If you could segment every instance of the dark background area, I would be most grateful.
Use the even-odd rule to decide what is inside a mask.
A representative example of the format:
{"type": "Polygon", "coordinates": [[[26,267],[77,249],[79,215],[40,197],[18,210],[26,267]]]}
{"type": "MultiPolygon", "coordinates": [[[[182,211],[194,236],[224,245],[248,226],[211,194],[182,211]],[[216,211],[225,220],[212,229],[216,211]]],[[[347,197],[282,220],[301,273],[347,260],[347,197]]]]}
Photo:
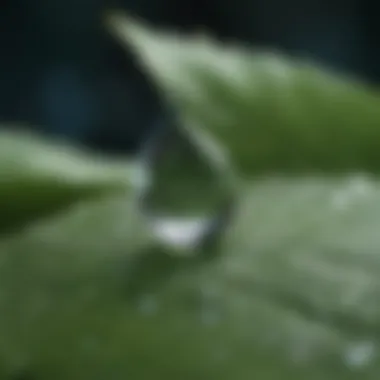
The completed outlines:
{"type": "Polygon", "coordinates": [[[5,0],[0,7],[0,121],[26,124],[45,133],[73,140],[94,149],[113,154],[135,152],[155,128],[164,128],[166,116],[160,106],[156,95],[125,50],[107,34],[102,24],[102,18],[104,10],[118,8],[130,11],[158,25],[173,26],[190,32],[204,26],[220,38],[240,40],[257,46],[274,47],[289,53],[309,57],[329,67],[356,75],[376,86],[380,78],[379,50],[377,40],[378,19],[374,2],[354,0],[223,0],[217,1],[181,0],[5,0]]]}

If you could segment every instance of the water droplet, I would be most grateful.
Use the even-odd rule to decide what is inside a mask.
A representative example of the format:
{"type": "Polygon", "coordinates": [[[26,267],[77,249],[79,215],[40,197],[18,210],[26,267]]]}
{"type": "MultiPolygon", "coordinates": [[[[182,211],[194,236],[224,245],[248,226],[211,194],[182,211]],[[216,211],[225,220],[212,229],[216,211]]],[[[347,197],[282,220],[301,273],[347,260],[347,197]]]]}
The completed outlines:
{"type": "Polygon", "coordinates": [[[353,368],[359,369],[364,367],[370,364],[375,355],[376,351],[376,347],[373,341],[364,341],[362,342],[358,342],[350,344],[346,347],[344,354],[344,359],[345,363],[348,367],[353,368]]]}
{"type": "Polygon", "coordinates": [[[152,233],[159,241],[181,252],[188,252],[197,248],[213,232],[219,221],[219,217],[224,215],[226,201],[232,197],[232,189],[227,179],[231,177],[228,158],[216,142],[208,136],[201,132],[195,132],[196,128],[178,127],[174,125],[169,125],[164,128],[159,128],[150,141],[140,159],[142,166],[148,174],[148,181],[141,187],[139,195],[141,211],[150,225],[152,233]]]}

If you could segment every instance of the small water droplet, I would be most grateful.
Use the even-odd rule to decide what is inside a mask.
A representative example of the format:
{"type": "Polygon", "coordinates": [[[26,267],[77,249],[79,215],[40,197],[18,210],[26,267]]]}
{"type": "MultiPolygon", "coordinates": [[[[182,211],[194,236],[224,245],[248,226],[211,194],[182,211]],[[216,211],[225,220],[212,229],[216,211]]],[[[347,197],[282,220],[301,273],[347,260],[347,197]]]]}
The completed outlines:
{"type": "Polygon", "coordinates": [[[140,313],[146,316],[151,316],[157,313],[159,305],[158,306],[158,301],[156,297],[152,295],[145,295],[139,298],[137,307],[140,313]]]}
{"type": "Polygon", "coordinates": [[[365,341],[361,342],[358,342],[347,345],[344,355],[344,359],[345,363],[348,367],[357,369],[362,368],[370,364],[375,355],[376,351],[376,347],[373,341],[365,341]]]}

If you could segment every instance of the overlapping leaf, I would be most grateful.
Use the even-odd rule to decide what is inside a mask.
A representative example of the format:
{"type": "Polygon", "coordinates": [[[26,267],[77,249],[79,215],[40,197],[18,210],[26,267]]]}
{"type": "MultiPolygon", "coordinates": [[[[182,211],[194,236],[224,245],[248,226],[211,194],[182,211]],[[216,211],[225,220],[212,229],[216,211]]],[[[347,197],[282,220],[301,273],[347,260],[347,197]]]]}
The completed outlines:
{"type": "Polygon", "coordinates": [[[13,230],[46,215],[53,214],[76,202],[117,192],[125,192],[130,194],[134,183],[143,180],[143,173],[138,171],[137,167],[127,162],[111,162],[66,145],[44,140],[40,137],[23,133],[13,133],[2,131],[0,135],[0,233],[13,230]]]}
{"type": "Polygon", "coordinates": [[[320,170],[334,172],[357,170],[367,170],[378,172],[380,157],[380,98],[377,92],[356,80],[333,74],[301,59],[291,58],[278,54],[218,43],[205,37],[186,37],[153,29],[143,24],[115,14],[110,20],[111,27],[128,47],[133,49],[140,58],[142,65],[175,110],[179,111],[185,124],[190,122],[212,133],[228,150],[242,172],[249,175],[271,171],[286,172],[304,172],[308,170],[320,170]]]}

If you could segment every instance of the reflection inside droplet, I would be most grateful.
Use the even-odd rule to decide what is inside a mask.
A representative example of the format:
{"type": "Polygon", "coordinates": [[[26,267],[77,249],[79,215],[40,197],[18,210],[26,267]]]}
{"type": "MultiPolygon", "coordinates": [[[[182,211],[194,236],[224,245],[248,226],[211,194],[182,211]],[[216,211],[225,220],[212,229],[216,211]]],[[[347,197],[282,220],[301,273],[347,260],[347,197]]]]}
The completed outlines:
{"type": "Polygon", "coordinates": [[[168,245],[181,250],[189,250],[196,248],[212,230],[213,218],[209,217],[194,217],[190,218],[172,217],[152,217],[148,219],[151,226],[153,233],[159,240],[168,245]]]}

